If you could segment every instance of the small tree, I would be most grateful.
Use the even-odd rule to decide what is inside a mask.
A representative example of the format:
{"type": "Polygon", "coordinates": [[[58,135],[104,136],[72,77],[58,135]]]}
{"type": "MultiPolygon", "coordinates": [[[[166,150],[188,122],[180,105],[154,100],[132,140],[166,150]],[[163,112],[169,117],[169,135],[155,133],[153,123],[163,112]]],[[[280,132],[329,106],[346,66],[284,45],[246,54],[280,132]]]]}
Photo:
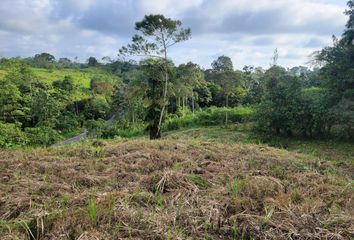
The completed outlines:
{"type": "Polygon", "coordinates": [[[94,57],[89,57],[87,60],[88,66],[90,67],[94,67],[99,65],[98,60],[94,57]]]}
{"type": "Polygon", "coordinates": [[[294,130],[298,124],[300,110],[302,106],[301,95],[301,84],[298,78],[287,73],[285,69],[278,66],[273,66],[264,74],[266,89],[266,93],[261,104],[260,105],[257,112],[257,129],[266,133],[270,133],[274,130],[277,135],[284,133],[290,136],[292,135],[294,130]]]}
{"type": "MultiPolygon", "coordinates": [[[[233,65],[232,61],[229,57],[225,56],[219,56],[218,59],[212,62],[212,69],[211,76],[214,82],[221,86],[221,90],[222,98],[224,101],[224,107],[229,107],[229,97],[240,98],[244,95],[243,90],[240,85],[241,74],[233,70],[233,65]]],[[[226,110],[225,115],[225,122],[227,125],[228,119],[228,114],[226,110]]]]}
{"type": "Polygon", "coordinates": [[[147,57],[159,58],[163,60],[165,66],[162,70],[164,71],[163,100],[161,111],[159,111],[159,119],[156,134],[157,139],[160,135],[161,126],[165,110],[168,103],[168,84],[169,80],[168,73],[168,49],[177,43],[188,40],[191,36],[191,31],[189,28],[185,29],[181,27],[182,25],[181,21],[167,18],[162,15],[146,15],[143,20],[135,24],[135,29],[141,33],[132,36],[132,43],[125,47],[122,47],[119,52],[122,55],[131,55],[147,57]]]}

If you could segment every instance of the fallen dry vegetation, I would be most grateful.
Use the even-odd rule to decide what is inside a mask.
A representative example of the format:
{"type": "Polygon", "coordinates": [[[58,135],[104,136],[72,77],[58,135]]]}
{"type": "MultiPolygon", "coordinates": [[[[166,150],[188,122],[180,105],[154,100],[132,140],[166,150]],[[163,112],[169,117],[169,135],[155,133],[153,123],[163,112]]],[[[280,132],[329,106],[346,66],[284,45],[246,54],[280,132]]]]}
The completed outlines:
{"type": "Polygon", "coordinates": [[[339,169],[328,162],[317,158],[259,145],[225,145],[206,142],[161,140],[155,141],[136,140],[118,143],[95,142],[71,147],[22,151],[2,151],[0,164],[0,239],[189,239],[350,239],[354,237],[354,192],[353,173],[339,169]]]}

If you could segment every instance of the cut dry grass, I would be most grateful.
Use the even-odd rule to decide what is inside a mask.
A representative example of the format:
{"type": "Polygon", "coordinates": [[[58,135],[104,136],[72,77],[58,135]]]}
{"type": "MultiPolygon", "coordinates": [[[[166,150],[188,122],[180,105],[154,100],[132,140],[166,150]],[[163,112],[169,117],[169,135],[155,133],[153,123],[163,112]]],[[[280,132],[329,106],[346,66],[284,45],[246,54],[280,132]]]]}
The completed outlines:
{"type": "Polygon", "coordinates": [[[2,151],[0,164],[0,239],[265,239],[350,239],[354,237],[354,190],[353,173],[343,171],[331,162],[309,155],[290,152],[260,145],[244,144],[227,145],[208,142],[163,140],[159,141],[137,140],[117,143],[98,142],[53,149],[39,149],[31,151],[2,151]],[[327,168],[335,169],[334,173],[328,174],[327,168]]]}

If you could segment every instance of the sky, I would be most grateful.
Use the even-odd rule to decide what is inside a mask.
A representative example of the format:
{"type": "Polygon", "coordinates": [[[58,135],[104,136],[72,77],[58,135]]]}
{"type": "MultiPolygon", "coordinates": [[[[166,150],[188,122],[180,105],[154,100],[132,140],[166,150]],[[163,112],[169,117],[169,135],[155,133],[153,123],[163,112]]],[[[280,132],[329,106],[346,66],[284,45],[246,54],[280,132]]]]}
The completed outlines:
{"type": "Polygon", "coordinates": [[[182,20],[183,26],[192,28],[192,39],[174,46],[170,51],[170,56],[176,65],[190,61],[200,64],[203,68],[210,68],[211,62],[219,56],[224,55],[231,57],[236,68],[240,69],[245,65],[261,66],[265,68],[269,67],[274,50],[278,48],[279,56],[278,63],[286,67],[305,65],[311,60],[311,53],[331,44],[333,35],[340,36],[343,31],[347,18],[343,13],[346,8],[346,0],[0,0],[0,57],[29,57],[42,52],[52,53],[56,58],[67,57],[73,59],[77,56],[80,61],[84,61],[92,55],[98,59],[107,56],[115,59],[120,48],[130,42],[132,35],[136,33],[134,29],[134,23],[141,20],[147,14],[163,14],[167,17],[182,20]]]}

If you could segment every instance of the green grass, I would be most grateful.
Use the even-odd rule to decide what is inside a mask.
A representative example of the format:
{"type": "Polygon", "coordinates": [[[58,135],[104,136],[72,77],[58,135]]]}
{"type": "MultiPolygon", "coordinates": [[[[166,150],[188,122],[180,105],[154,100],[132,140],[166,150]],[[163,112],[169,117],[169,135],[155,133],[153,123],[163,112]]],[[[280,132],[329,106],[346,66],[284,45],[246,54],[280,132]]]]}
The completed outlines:
{"type": "Polygon", "coordinates": [[[254,115],[255,110],[251,107],[247,107],[239,106],[240,107],[228,108],[222,108],[212,107],[196,111],[195,113],[188,113],[182,116],[175,116],[171,118],[166,121],[163,127],[166,130],[177,130],[183,128],[203,126],[228,125],[234,123],[238,123],[250,121],[254,115]]]}
{"type": "Polygon", "coordinates": [[[0,79],[3,79],[5,77],[6,73],[6,71],[5,70],[1,70],[0,68],[0,79]]]}
{"type": "Polygon", "coordinates": [[[167,138],[186,140],[195,139],[195,140],[215,142],[228,144],[239,143],[255,143],[260,142],[251,136],[248,124],[233,124],[228,126],[219,126],[195,127],[184,129],[169,131],[165,133],[164,137],[167,138]]]}
{"type": "Polygon", "coordinates": [[[90,81],[93,75],[95,75],[93,72],[80,70],[68,69],[57,69],[51,70],[39,68],[31,68],[31,69],[35,76],[36,76],[41,80],[44,82],[48,83],[52,83],[54,81],[59,80],[63,80],[65,76],[71,76],[76,84],[86,88],[90,88],[90,81]]]}
{"type": "Polygon", "coordinates": [[[269,146],[294,152],[298,152],[322,159],[328,160],[339,166],[346,167],[353,169],[354,167],[354,143],[348,142],[342,142],[333,140],[295,139],[276,137],[266,141],[259,138],[251,132],[251,123],[239,124],[233,124],[226,126],[193,127],[185,129],[170,131],[164,133],[164,138],[170,139],[189,140],[206,141],[227,144],[234,144],[238,143],[247,144],[251,143],[256,144],[269,145],[269,146]]]}
{"type": "MultiPolygon", "coordinates": [[[[90,82],[91,78],[95,75],[95,71],[97,70],[93,71],[88,69],[83,70],[69,69],[53,69],[53,70],[41,68],[31,68],[31,70],[35,76],[39,78],[39,80],[40,80],[46,83],[51,83],[54,81],[59,80],[63,80],[65,76],[70,76],[74,79],[75,83],[85,88],[89,88],[90,86],[90,82]]],[[[1,71],[0,69],[0,79],[4,78],[6,75],[7,71],[2,69],[1,71]]]]}
{"type": "MultiPolygon", "coordinates": [[[[89,87],[90,89],[90,82],[93,77],[96,76],[103,81],[107,81],[113,83],[120,82],[118,77],[108,73],[101,69],[94,68],[78,69],[56,69],[34,68],[30,68],[33,74],[42,82],[49,84],[57,80],[63,80],[67,76],[71,76],[74,82],[80,89],[76,94],[76,100],[84,99],[90,96],[89,87]]],[[[3,69],[0,69],[0,79],[3,79],[6,75],[7,71],[3,69]]]]}

